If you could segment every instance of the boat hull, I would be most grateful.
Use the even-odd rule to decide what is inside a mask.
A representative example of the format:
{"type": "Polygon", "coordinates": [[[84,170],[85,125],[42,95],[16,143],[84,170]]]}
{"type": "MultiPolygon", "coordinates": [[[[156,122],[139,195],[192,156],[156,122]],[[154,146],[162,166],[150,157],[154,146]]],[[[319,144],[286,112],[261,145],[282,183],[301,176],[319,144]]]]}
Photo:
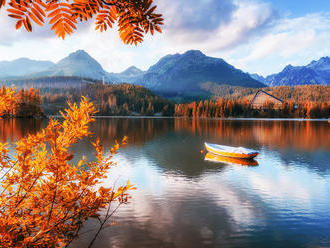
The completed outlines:
{"type": "Polygon", "coordinates": [[[235,165],[252,166],[258,166],[258,162],[256,160],[252,159],[245,159],[228,157],[216,155],[208,152],[205,156],[204,160],[208,161],[222,163],[235,165]]]}
{"type": "Polygon", "coordinates": [[[205,142],[205,147],[207,151],[216,155],[217,155],[234,158],[248,159],[252,159],[256,157],[259,153],[257,152],[247,154],[241,153],[237,153],[224,151],[220,149],[215,149],[217,148],[212,147],[206,143],[205,142]]]}

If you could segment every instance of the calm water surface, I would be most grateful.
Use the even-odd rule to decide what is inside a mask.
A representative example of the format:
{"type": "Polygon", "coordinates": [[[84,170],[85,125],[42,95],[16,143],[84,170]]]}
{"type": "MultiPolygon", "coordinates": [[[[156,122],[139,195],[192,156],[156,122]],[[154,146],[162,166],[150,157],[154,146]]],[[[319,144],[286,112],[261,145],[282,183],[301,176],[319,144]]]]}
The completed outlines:
{"type": "MultiPolygon", "coordinates": [[[[131,203],[120,208],[115,218],[117,225],[105,228],[94,247],[280,247],[330,247],[330,126],[329,122],[291,121],[206,120],[197,121],[178,119],[114,119],[98,119],[91,128],[101,139],[105,146],[109,147],[118,139],[125,135],[129,136],[129,146],[122,148],[115,158],[118,164],[110,173],[106,185],[111,186],[114,181],[120,182],[129,179],[139,188],[132,193],[131,203]],[[259,150],[260,154],[256,159],[258,166],[246,166],[204,161],[204,155],[200,152],[205,141],[234,146],[241,146],[259,150]]],[[[46,122],[21,120],[0,121],[0,140],[11,142],[46,125],[46,122]]],[[[83,231],[87,231],[72,247],[85,247],[93,234],[91,230],[95,224],[91,220],[83,231]]],[[[85,140],[73,148],[79,155],[86,154],[92,157],[92,148],[85,140]]]]}

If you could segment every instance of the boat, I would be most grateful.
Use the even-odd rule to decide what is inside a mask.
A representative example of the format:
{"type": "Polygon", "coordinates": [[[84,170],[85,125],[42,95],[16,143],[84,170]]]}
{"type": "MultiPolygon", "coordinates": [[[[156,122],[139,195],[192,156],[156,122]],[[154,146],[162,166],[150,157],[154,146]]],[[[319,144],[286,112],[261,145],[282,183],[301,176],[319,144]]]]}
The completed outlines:
{"type": "Polygon", "coordinates": [[[228,157],[246,159],[251,159],[255,157],[259,154],[258,152],[254,150],[241,147],[235,147],[213,144],[205,142],[205,147],[208,152],[218,155],[228,157]]]}
{"type": "Polygon", "coordinates": [[[216,155],[208,152],[205,156],[204,160],[208,161],[228,164],[235,165],[254,166],[258,166],[258,162],[256,160],[252,159],[244,159],[228,157],[216,155]]]}

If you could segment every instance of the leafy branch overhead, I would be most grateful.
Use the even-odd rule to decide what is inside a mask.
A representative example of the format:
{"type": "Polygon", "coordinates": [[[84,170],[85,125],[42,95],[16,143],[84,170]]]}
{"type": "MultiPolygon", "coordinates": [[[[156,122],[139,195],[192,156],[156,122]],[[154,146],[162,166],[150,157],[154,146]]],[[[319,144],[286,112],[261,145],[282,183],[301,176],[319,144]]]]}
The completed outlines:
{"type": "MultiPolygon", "coordinates": [[[[7,10],[10,17],[16,19],[16,29],[23,27],[29,32],[32,32],[34,22],[42,27],[47,22],[57,36],[64,39],[66,35],[72,34],[77,28],[78,22],[83,22],[91,19],[95,19],[95,29],[103,32],[117,24],[120,37],[125,44],[137,44],[142,42],[145,34],[150,33],[153,35],[155,31],[160,32],[163,24],[163,19],[161,14],[156,13],[156,5],[153,4],[153,0],[74,0],[70,1],[58,0],[7,0],[8,7],[7,10]]],[[[6,0],[0,0],[0,9],[6,5],[6,0]]]]}

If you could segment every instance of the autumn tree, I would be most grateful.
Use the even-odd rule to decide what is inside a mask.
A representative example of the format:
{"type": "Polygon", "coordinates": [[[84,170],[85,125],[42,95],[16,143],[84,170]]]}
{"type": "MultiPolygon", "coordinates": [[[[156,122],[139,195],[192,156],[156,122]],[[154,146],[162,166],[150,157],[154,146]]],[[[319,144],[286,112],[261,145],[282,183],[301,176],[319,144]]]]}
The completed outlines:
{"type": "Polygon", "coordinates": [[[16,99],[15,94],[16,94],[14,90],[10,88],[3,86],[0,89],[0,117],[7,114],[12,108],[15,103],[16,99]]]}
{"type": "Polygon", "coordinates": [[[50,1],[46,0],[0,0],[0,8],[8,5],[7,10],[9,17],[16,19],[16,29],[24,28],[30,33],[33,29],[34,24],[43,26],[46,23],[48,23],[57,36],[64,39],[66,35],[72,34],[77,28],[78,22],[84,22],[91,19],[95,20],[95,29],[101,31],[105,31],[117,24],[120,37],[125,44],[137,44],[143,41],[145,34],[149,33],[154,34],[154,31],[161,32],[161,25],[163,25],[163,20],[162,15],[156,12],[156,5],[153,4],[153,0],[76,0],[70,1],[54,0],[50,1]]]}
{"type": "MultiPolygon", "coordinates": [[[[111,215],[110,202],[117,203],[117,207],[128,201],[128,191],[135,188],[128,182],[120,187],[112,187],[108,188],[100,187],[101,180],[106,177],[109,170],[114,164],[111,159],[118,149],[119,143],[110,149],[109,156],[105,156],[103,147],[97,139],[93,144],[96,152],[96,162],[90,162],[84,157],[73,160],[74,155],[70,150],[71,145],[91,134],[88,129],[89,124],[95,120],[91,116],[95,114],[95,109],[92,103],[83,98],[79,106],[75,104],[69,104],[69,108],[62,114],[63,122],[51,119],[46,128],[35,134],[31,134],[17,142],[12,153],[7,144],[0,143],[0,247],[67,247],[73,239],[77,237],[80,229],[88,218],[98,216],[102,227],[111,215]],[[99,211],[108,206],[108,209],[103,219],[99,211]]],[[[0,91],[0,113],[4,113],[15,100],[13,90],[3,87],[0,91]]]]}
{"type": "Polygon", "coordinates": [[[280,107],[275,107],[273,102],[267,102],[264,104],[262,109],[255,110],[247,99],[241,100],[237,100],[220,98],[215,101],[212,100],[200,101],[197,106],[197,102],[182,104],[176,104],[174,116],[193,117],[191,118],[202,117],[220,118],[227,117],[248,117],[279,118],[329,118],[330,114],[330,105],[326,102],[321,103],[306,101],[295,104],[291,101],[284,101],[280,107]]]}
{"type": "Polygon", "coordinates": [[[43,112],[41,106],[41,97],[39,91],[32,88],[28,89],[22,89],[17,92],[10,88],[3,86],[0,90],[0,98],[4,101],[8,101],[2,104],[3,108],[0,116],[13,117],[38,117],[43,116],[43,112]],[[5,105],[10,107],[6,109],[5,105]],[[10,99],[9,96],[9,91],[10,93],[10,99]]]}

